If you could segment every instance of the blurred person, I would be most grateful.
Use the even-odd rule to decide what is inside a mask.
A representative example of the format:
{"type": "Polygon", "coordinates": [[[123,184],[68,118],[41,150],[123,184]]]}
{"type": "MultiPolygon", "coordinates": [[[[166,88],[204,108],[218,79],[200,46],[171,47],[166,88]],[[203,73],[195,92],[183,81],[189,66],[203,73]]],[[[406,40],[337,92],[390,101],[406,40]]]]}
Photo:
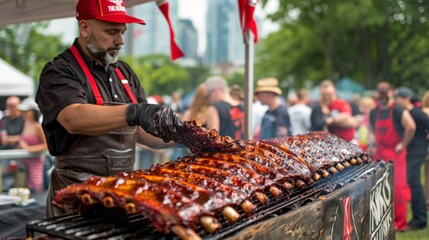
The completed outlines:
{"type": "Polygon", "coordinates": [[[352,100],[350,101],[349,102],[350,105],[352,109],[352,116],[357,116],[362,114],[359,108],[359,105],[361,97],[360,94],[353,94],[352,100]]]}
{"type": "MultiPolygon", "coordinates": [[[[18,147],[19,137],[22,131],[24,123],[24,119],[21,114],[21,113],[17,108],[21,101],[20,97],[14,96],[9,96],[6,100],[6,108],[4,112],[4,116],[2,117],[1,122],[2,127],[0,133],[0,138],[1,144],[0,149],[14,149],[18,147]]],[[[7,181],[8,177],[10,180],[12,175],[13,177],[18,167],[17,159],[9,159],[1,161],[0,170],[1,172],[3,168],[6,174],[1,176],[4,178],[4,181],[0,181],[4,189],[6,190],[13,187],[14,181],[7,181]]]]}
{"type": "Polygon", "coordinates": [[[327,120],[330,116],[329,115],[329,109],[320,104],[320,100],[317,104],[312,107],[311,115],[310,116],[311,130],[309,131],[319,131],[328,132],[327,120]]]}
{"type": "Polygon", "coordinates": [[[331,80],[323,80],[320,85],[320,104],[313,109],[311,117],[312,130],[315,131],[326,130],[331,133],[338,136],[347,141],[352,141],[354,137],[355,128],[357,124],[356,119],[352,117],[352,110],[349,102],[344,100],[338,99],[335,87],[331,80]]]}
{"type": "Polygon", "coordinates": [[[182,98],[182,94],[181,91],[177,90],[173,92],[171,96],[171,102],[169,105],[170,108],[174,111],[180,116],[182,116],[184,112],[183,106],[181,98],[182,98]]]}
{"type": "MultiPolygon", "coordinates": [[[[424,166],[425,164],[425,172],[424,170],[425,178],[425,186],[426,202],[426,206],[428,210],[429,208],[429,154],[426,157],[424,166]]],[[[425,91],[422,98],[422,109],[424,113],[426,113],[427,116],[429,116],[429,91],[425,91]]],[[[429,135],[428,133],[427,139],[429,139],[429,135]]],[[[429,148],[428,151],[429,152],[429,148]]]]}
{"type": "Polygon", "coordinates": [[[35,192],[43,192],[44,188],[44,163],[45,157],[43,152],[47,150],[47,145],[44,133],[40,122],[39,121],[40,116],[39,109],[34,99],[30,98],[26,98],[18,106],[18,110],[22,111],[22,115],[24,118],[24,125],[23,130],[20,136],[19,147],[31,153],[40,153],[40,156],[31,158],[25,158],[21,159],[21,163],[26,167],[28,172],[27,176],[27,187],[35,192]]]}
{"type": "Polygon", "coordinates": [[[6,99],[6,106],[5,115],[2,120],[3,126],[1,139],[2,143],[2,149],[13,149],[17,147],[19,140],[19,136],[23,129],[24,123],[24,119],[21,115],[21,112],[16,108],[21,102],[20,98],[16,96],[11,96],[6,99]]]}
{"type": "Polygon", "coordinates": [[[304,89],[300,89],[296,94],[297,98],[294,105],[290,106],[288,110],[291,126],[291,133],[294,135],[308,133],[311,129],[311,119],[310,121],[311,113],[312,109],[308,106],[309,100],[310,102],[309,94],[308,90],[304,89]]]}
{"type": "Polygon", "coordinates": [[[407,227],[407,203],[410,199],[410,194],[407,182],[406,148],[412,139],[416,128],[415,123],[409,112],[399,105],[394,103],[392,97],[393,94],[389,83],[385,81],[377,83],[378,106],[370,112],[370,127],[371,132],[374,136],[375,143],[370,143],[375,145],[375,151],[368,147],[368,152],[374,152],[373,157],[374,160],[380,159],[384,161],[388,161],[392,160],[394,165],[394,222],[396,231],[406,231],[407,227]]]}
{"type": "Polygon", "coordinates": [[[244,106],[239,102],[231,97],[228,86],[224,78],[217,76],[210,76],[205,82],[208,94],[208,98],[210,105],[207,110],[207,117],[206,122],[207,128],[218,130],[221,136],[229,136],[235,139],[242,139],[244,135],[244,106]]]}
{"type": "Polygon", "coordinates": [[[261,130],[262,120],[265,114],[268,109],[268,105],[263,105],[259,100],[256,94],[255,94],[253,99],[252,110],[252,122],[253,136],[253,140],[260,140],[260,134],[261,130]]]}
{"type": "Polygon", "coordinates": [[[241,102],[242,104],[244,101],[244,93],[242,89],[239,85],[235,84],[233,84],[230,88],[230,93],[231,97],[237,101],[241,102]]]}
{"type": "Polygon", "coordinates": [[[129,23],[145,24],[143,20],[127,15],[125,1],[93,0],[78,0],[76,7],[76,17],[79,31],[78,36],[70,47],[46,64],[41,73],[36,100],[43,116],[43,127],[49,151],[55,158],[55,166],[52,171],[46,207],[48,217],[66,214],[63,210],[53,206],[52,201],[57,191],[72,184],[81,182],[92,176],[107,176],[127,171],[132,171],[134,167],[136,142],[155,148],[175,146],[171,141],[172,137],[183,123],[179,116],[171,108],[146,102],[146,95],[135,73],[128,64],[119,60],[120,49],[124,44],[124,34],[129,23]]]}
{"type": "Polygon", "coordinates": [[[285,102],[286,104],[286,106],[292,106],[297,103],[298,99],[298,98],[297,94],[298,95],[295,91],[291,91],[290,93],[289,91],[287,98],[285,102]]]}
{"type": "Polygon", "coordinates": [[[268,110],[266,111],[262,120],[261,127],[260,139],[268,139],[277,137],[286,136],[290,135],[290,121],[288,111],[285,103],[284,103],[279,99],[282,94],[282,90],[278,86],[278,79],[269,77],[271,78],[265,78],[257,80],[257,85],[255,89],[255,93],[262,105],[268,105],[268,110]]]}
{"type": "MultiPolygon", "coordinates": [[[[178,116],[183,117],[184,111],[184,107],[182,101],[182,90],[180,89],[172,92],[171,96],[171,100],[168,104],[164,104],[166,105],[174,111],[178,116]]],[[[172,147],[164,150],[166,156],[166,160],[174,160],[184,155],[186,149],[180,146],[174,146],[172,147]]],[[[165,99],[163,102],[166,103],[165,99]]]]}
{"type": "Polygon", "coordinates": [[[407,162],[407,181],[411,191],[411,197],[412,219],[407,226],[409,230],[413,230],[426,228],[427,224],[427,210],[425,202],[425,198],[423,188],[421,182],[421,170],[424,160],[428,153],[428,144],[427,137],[429,130],[429,117],[419,108],[414,106],[412,101],[414,94],[408,87],[397,87],[394,93],[395,103],[400,105],[409,111],[415,123],[416,127],[414,136],[408,145],[406,158],[407,162]]]}
{"type": "Polygon", "coordinates": [[[426,113],[429,117],[429,90],[427,91],[425,91],[422,98],[422,111],[426,113]]]}
{"type": "Polygon", "coordinates": [[[205,83],[200,83],[195,92],[195,94],[188,108],[183,117],[184,121],[185,120],[199,119],[203,124],[203,126],[206,126],[207,116],[207,111],[209,106],[208,97],[208,93],[205,83]]]}
{"type": "Polygon", "coordinates": [[[371,142],[373,144],[374,140],[370,138],[374,137],[370,133],[370,123],[369,119],[370,113],[376,106],[375,100],[372,97],[366,96],[360,99],[358,104],[359,110],[361,113],[357,119],[358,123],[356,138],[356,141],[359,146],[365,151],[367,150],[367,144],[371,142]]]}

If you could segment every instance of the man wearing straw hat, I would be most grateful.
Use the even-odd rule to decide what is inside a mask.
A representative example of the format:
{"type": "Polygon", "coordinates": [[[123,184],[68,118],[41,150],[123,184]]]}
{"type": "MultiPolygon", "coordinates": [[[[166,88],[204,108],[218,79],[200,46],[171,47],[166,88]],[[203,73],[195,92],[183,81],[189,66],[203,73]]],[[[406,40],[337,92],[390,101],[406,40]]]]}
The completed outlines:
{"type": "Polygon", "coordinates": [[[290,121],[288,112],[285,104],[281,101],[280,97],[282,94],[282,90],[278,86],[278,80],[275,78],[264,78],[257,81],[257,85],[255,89],[255,93],[261,104],[268,106],[268,109],[263,118],[261,128],[260,139],[266,139],[290,135],[290,121]]]}

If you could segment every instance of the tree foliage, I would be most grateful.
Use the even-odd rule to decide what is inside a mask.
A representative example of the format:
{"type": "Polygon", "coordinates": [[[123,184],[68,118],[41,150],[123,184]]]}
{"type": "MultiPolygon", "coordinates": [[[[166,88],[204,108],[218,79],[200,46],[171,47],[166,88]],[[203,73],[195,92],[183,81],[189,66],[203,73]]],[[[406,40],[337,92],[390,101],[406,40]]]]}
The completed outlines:
{"type": "MultiPolygon", "coordinates": [[[[39,22],[37,23],[10,25],[6,27],[0,28],[0,57],[23,72],[31,76],[37,83],[41,71],[45,64],[67,48],[68,46],[62,43],[60,36],[44,33],[47,27],[49,22],[39,22]]],[[[121,58],[131,65],[139,78],[148,95],[156,94],[159,95],[169,95],[175,90],[181,89],[185,92],[191,91],[193,87],[205,80],[209,73],[209,69],[201,66],[185,68],[171,61],[168,56],[162,55],[151,55],[140,57],[135,59],[131,57],[121,56],[121,58]]]]}
{"type": "Polygon", "coordinates": [[[6,27],[0,28],[0,50],[0,57],[23,72],[29,75],[38,82],[40,72],[44,65],[59,53],[65,50],[67,46],[62,43],[59,36],[44,34],[44,30],[48,27],[48,22],[37,22],[39,23],[24,24],[10,25],[6,27]]]}
{"type": "Polygon", "coordinates": [[[127,61],[136,73],[148,96],[149,95],[170,95],[173,91],[181,89],[184,91],[188,91],[191,89],[188,83],[190,76],[189,72],[176,63],[171,61],[168,56],[159,54],[151,54],[153,55],[144,56],[134,59],[130,57],[126,57],[127,61]]]}
{"type": "MultiPolygon", "coordinates": [[[[337,79],[342,76],[348,76],[361,82],[368,88],[374,87],[376,81],[387,80],[396,85],[411,85],[411,82],[419,81],[429,88],[429,72],[425,66],[428,61],[429,43],[429,25],[428,16],[429,6],[425,0],[387,0],[383,1],[373,0],[355,0],[349,1],[327,0],[289,0],[279,2],[279,9],[268,17],[281,25],[281,30],[268,36],[261,44],[257,60],[256,75],[269,74],[284,79],[288,76],[293,76],[295,86],[300,87],[306,82],[317,82],[326,78],[337,79]]],[[[274,0],[262,0],[263,4],[274,0]]]]}

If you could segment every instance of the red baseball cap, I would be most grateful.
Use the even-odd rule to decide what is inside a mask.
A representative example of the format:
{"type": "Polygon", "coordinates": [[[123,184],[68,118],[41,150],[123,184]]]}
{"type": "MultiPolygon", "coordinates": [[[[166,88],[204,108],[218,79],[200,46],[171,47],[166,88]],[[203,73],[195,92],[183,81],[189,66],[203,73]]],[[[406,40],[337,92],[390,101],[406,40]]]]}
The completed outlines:
{"type": "Polygon", "coordinates": [[[76,17],[78,21],[82,20],[95,19],[108,22],[121,23],[132,23],[145,24],[144,20],[133,17],[126,14],[126,9],[125,4],[123,0],[79,0],[76,7],[76,17]]]}

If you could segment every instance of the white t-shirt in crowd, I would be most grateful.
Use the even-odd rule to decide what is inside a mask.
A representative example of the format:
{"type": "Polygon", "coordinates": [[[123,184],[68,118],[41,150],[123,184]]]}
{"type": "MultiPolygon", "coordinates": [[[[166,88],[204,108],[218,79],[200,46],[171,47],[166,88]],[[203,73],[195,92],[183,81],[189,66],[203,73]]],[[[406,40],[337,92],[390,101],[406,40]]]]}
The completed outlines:
{"type": "Polygon", "coordinates": [[[291,126],[291,131],[293,135],[308,133],[310,131],[311,127],[311,120],[310,122],[311,111],[312,111],[310,107],[304,104],[296,104],[294,105],[289,107],[288,110],[291,126]]]}

